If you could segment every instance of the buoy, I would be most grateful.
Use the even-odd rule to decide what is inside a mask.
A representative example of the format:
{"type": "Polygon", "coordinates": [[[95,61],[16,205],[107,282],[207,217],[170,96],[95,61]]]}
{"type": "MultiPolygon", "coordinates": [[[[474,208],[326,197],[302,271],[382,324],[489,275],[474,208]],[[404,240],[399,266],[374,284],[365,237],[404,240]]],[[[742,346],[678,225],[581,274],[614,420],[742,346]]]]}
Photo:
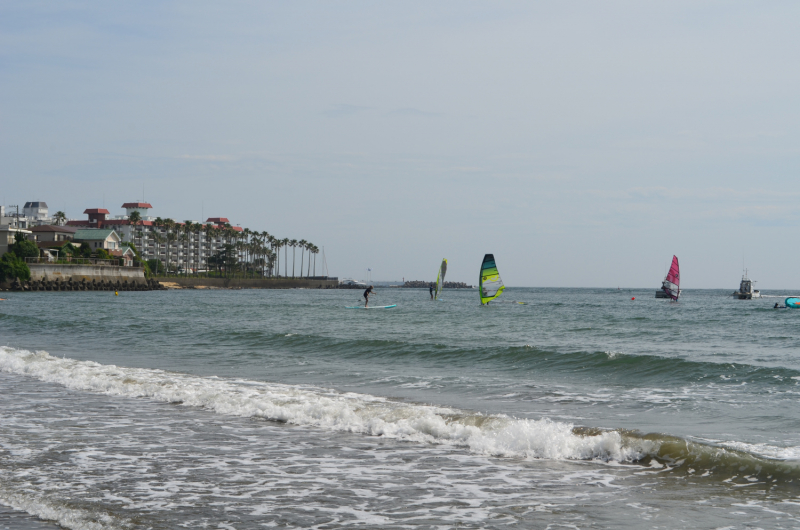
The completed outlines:
{"type": "Polygon", "coordinates": [[[632,297],[631,300],[634,301],[635,299],[635,297],[632,297]]]}
{"type": "Polygon", "coordinates": [[[115,296],[118,296],[118,292],[116,290],[115,292],[115,296]]]}

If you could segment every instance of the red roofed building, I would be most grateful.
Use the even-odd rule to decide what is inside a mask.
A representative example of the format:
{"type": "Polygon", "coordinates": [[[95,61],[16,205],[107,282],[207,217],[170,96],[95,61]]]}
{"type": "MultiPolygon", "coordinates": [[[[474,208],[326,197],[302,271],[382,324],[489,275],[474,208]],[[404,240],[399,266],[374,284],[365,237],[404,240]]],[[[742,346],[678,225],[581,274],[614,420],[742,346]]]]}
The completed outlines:
{"type": "MultiPolygon", "coordinates": [[[[142,202],[128,202],[121,205],[126,211],[126,215],[116,215],[113,219],[107,209],[87,209],[84,213],[88,214],[88,220],[69,221],[67,225],[76,227],[112,229],[121,237],[123,242],[134,242],[144,260],[157,259],[165,266],[169,264],[170,270],[205,270],[208,266],[207,259],[217,253],[229,240],[229,236],[221,231],[211,235],[206,230],[197,228],[202,223],[193,223],[192,230],[186,231],[184,222],[176,221],[170,230],[163,224],[156,226],[155,219],[149,215],[150,203],[142,202]],[[141,220],[134,225],[128,219],[133,212],[138,212],[141,220]]],[[[231,225],[229,219],[224,217],[207,218],[203,225],[212,224],[217,230],[231,225]]],[[[239,226],[231,226],[232,231],[243,234],[243,228],[239,226]]],[[[239,259],[244,259],[245,254],[239,250],[239,259]]]]}
{"type": "Polygon", "coordinates": [[[150,203],[140,202],[130,202],[122,204],[122,208],[126,209],[126,216],[128,217],[137,211],[143,220],[150,220],[149,217],[148,210],[152,208],[152,206],[150,203]]]}

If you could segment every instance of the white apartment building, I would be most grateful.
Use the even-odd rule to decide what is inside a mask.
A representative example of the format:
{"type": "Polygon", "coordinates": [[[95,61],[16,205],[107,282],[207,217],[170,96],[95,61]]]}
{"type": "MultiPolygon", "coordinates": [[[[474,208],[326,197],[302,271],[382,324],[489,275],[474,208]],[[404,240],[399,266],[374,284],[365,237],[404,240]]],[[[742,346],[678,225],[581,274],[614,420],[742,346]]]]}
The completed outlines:
{"type": "MultiPolygon", "coordinates": [[[[104,209],[89,209],[85,211],[89,216],[89,221],[69,221],[69,225],[85,225],[113,229],[126,241],[134,243],[145,260],[158,259],[165,266],[169,263],[170,267],[181,269],[202,270],[206,269],[207,259],[218,252],[228,241],[225,235],[209,238],[204,230],[188,232],[174,229],[168,233],[167,228],[154,225],[155,218],[149,214],[152,204],[143,202],[123,203],[126,214],[116,216],[112,219],[106,218],[111,213],[104,209]],[[139,213],[141,221],[135,226],[130,223],[129,218],[134,211],[139,213]]],[[[221,227],[230,222],[227,218],[209,218],[202,225],[212,224],[217,227],[221,227]]],[[[242,232],[241,227],[232,227],[237,231],[242,232]]],[[[244,259],[243,253],[239,253],[239,259],[244,259]]],[[[185,223],[177,223],[182,228],[185,223]]],[[[192,220],[192,224],[200,224],[192,220]]]]}
{"type": "Polygon", "coordinates": [[[48,225],[56,222],[49,215],[47,203],[43,201],[28,201],[24,205],[20,213],[18,206],[10,207],[0,206],[0,226],[9,226],[22,229],[28,229],[35,226],[48,225]]]}

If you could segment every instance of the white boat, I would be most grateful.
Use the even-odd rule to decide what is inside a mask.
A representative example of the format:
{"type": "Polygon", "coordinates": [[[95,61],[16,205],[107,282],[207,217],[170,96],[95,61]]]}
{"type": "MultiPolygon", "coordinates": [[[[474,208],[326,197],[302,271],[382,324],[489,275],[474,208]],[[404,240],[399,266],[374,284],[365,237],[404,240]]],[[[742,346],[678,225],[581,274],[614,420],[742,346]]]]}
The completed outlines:
{"type": "Polygon", "coordinates": [[[745,269],[740,285],[739,290],[734,292],[732,295],[734,299],[747,300],[755,298],[761,298],[760,290],[754,290],[753,288],[756,281],[753,281],[748,278],[747,269],[745,269]]]}
{"type": "Polygon", "coordinates": [[[349,279],[343,278],[339,281],[340,285],[356,287],[362,287],[366,289],[368,285],[364,282],[358,281],[353,279],[349,279]]]}

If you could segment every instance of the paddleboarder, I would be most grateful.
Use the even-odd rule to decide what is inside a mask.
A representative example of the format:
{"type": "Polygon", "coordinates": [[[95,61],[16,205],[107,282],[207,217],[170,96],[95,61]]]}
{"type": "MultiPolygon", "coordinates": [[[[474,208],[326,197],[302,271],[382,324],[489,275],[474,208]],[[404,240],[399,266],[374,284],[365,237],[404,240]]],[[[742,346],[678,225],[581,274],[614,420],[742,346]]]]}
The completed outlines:
{"type": "Polygon", "coordinates": [[[365,291],[363,297],[364,295],[365,301],[365,307],[368,307],[368,303],[369,295],[373,292],[374,288],[374,286],[370,285],[365,291]]]}

